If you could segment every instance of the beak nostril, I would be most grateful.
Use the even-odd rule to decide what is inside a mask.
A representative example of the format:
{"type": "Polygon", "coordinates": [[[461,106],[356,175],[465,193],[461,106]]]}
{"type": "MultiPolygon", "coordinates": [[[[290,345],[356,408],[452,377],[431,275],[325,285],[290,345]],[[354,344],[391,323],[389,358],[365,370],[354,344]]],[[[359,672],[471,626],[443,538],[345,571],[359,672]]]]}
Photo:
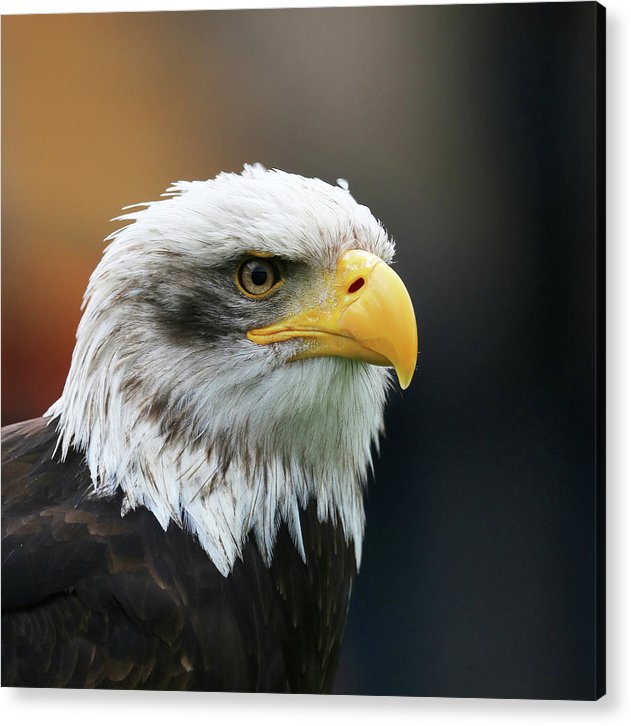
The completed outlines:
{"type": "Polygon", "coordinates": [[[348,289],[348,293],[353,293],[362,288],[365,283],[365,281],[361,276],[351,283],[351,284],[348,289]]]}

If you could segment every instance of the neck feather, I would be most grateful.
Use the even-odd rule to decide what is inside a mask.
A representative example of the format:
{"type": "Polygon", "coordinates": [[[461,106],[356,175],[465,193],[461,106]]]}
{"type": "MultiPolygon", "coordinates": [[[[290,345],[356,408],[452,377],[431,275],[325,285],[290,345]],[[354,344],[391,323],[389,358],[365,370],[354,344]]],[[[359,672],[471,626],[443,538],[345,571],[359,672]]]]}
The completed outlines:
{"type": "Polygon", "coordinates": [[[353,543],[359,567],[364,528],[363,488],[371,462],[371,447],[378,444],[389,377],[386,370],[357,362],[334,358],[313,359],[280,366],[252,358],[246,343],[233,342],[230,360],[209,356],[207,351],[190,351],[187,355],[140,340],[130,346],[122,324],[85,339],[80,334],[63,396],[45,414],[59,418],[59,447],[64,458],[72,446],[85,454],[96,496],[109,496],[120,488],[126,497],[121,514],[144,505],[154,514],[165,530],[171,522],[192,532],[221,573],[228,575],[249,536],[253,535],[265,561],[270,564],[279,525],[286,521],[300,555],[305,558],[299,514],[309,501],[316,501],[319,520],[330,520],[341,526],[348,541],[353,543]],[[114,341],[120,335],[128,346],[123,357],[114,341]],[[138,371],[152,372],[143,378],[138,371]]]}

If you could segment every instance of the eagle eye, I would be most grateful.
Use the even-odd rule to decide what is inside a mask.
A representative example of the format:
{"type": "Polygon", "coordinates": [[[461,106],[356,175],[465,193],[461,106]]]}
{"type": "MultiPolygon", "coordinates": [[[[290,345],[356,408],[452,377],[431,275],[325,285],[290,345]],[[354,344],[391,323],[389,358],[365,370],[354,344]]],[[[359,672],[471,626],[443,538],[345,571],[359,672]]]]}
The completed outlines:
{"type": "Polygon", "coordinates": [[[277,265],[273,260],[269,259],[254,257],[250,257],[240,264],[237,270],[236,281],[240,291],[250,297],[261,297],[271,292],[283,282],[283,278],[277,265]]]}

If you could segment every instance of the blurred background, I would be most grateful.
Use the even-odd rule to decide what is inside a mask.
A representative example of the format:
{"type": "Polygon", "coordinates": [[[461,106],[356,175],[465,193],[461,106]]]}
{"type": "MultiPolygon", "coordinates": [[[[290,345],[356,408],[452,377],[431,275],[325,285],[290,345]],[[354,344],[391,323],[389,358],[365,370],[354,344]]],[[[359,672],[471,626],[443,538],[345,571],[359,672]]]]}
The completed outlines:
{"type": "Polygon", "coordinates": [[[394,393],[386,414],[387,433],[367,500],[367,533],[361,571],[354,591],[336,686],[337,693],[404,695],[591,699],[595,694],[597,600],[595,590],[596,423],[595,372],[595,6],[592,2],[547,4],[149,13],[4,17],[2,33],[2,263],[2,424],[40,415],[61,393],[73,346],[82,293],[121,206],[157,198],[173,180],[208,178],[253,162],[331,181],[344,176],[355,198],[368,205],[398,242],[397,269],[411,292],[420,325],[421,361],[410,390],[394,393]]]}

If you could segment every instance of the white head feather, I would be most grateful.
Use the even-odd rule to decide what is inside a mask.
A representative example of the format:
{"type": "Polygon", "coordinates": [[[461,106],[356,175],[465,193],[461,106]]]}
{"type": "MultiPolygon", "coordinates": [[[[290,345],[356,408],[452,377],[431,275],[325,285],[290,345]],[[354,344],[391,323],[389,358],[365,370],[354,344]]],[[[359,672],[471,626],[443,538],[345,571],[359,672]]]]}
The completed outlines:
{"type": "Polygon", "coordinates": [[[278,527],[285,521],[304,559],[299,510],[315,499],[320,520],[336,520],[354,546],[359,566],[364,525],[362,488],[371,462],[371,444],[378,444],[389,377],[386,369],[338,358],[318,358],[288,363],[298,342],[261,346],[249,341],[240,328],[247,322],[249,301],[240,296],[223,271],[252,249],[298,262],[315,271],[333,269],[341,251],[363,248],[390,263],[395,248],[382,227],[366,207],[358,204],[346,189],[258,166],[246,166],[242,175],[224,174],[204,182],[179,182],[160,200],[117,218],[134,222],[115,232],[88,284],[69,375],[62,396],[45,415],[58,418],[62,457],[73,447],[85,453],[96,495],[110,496],[119,486],[125,496],[124,512],[145,505],[166,529],[171,521],[192,531],[219,570],[227,576],[251,533],[266,562],[270,563],[278,527]]]}

